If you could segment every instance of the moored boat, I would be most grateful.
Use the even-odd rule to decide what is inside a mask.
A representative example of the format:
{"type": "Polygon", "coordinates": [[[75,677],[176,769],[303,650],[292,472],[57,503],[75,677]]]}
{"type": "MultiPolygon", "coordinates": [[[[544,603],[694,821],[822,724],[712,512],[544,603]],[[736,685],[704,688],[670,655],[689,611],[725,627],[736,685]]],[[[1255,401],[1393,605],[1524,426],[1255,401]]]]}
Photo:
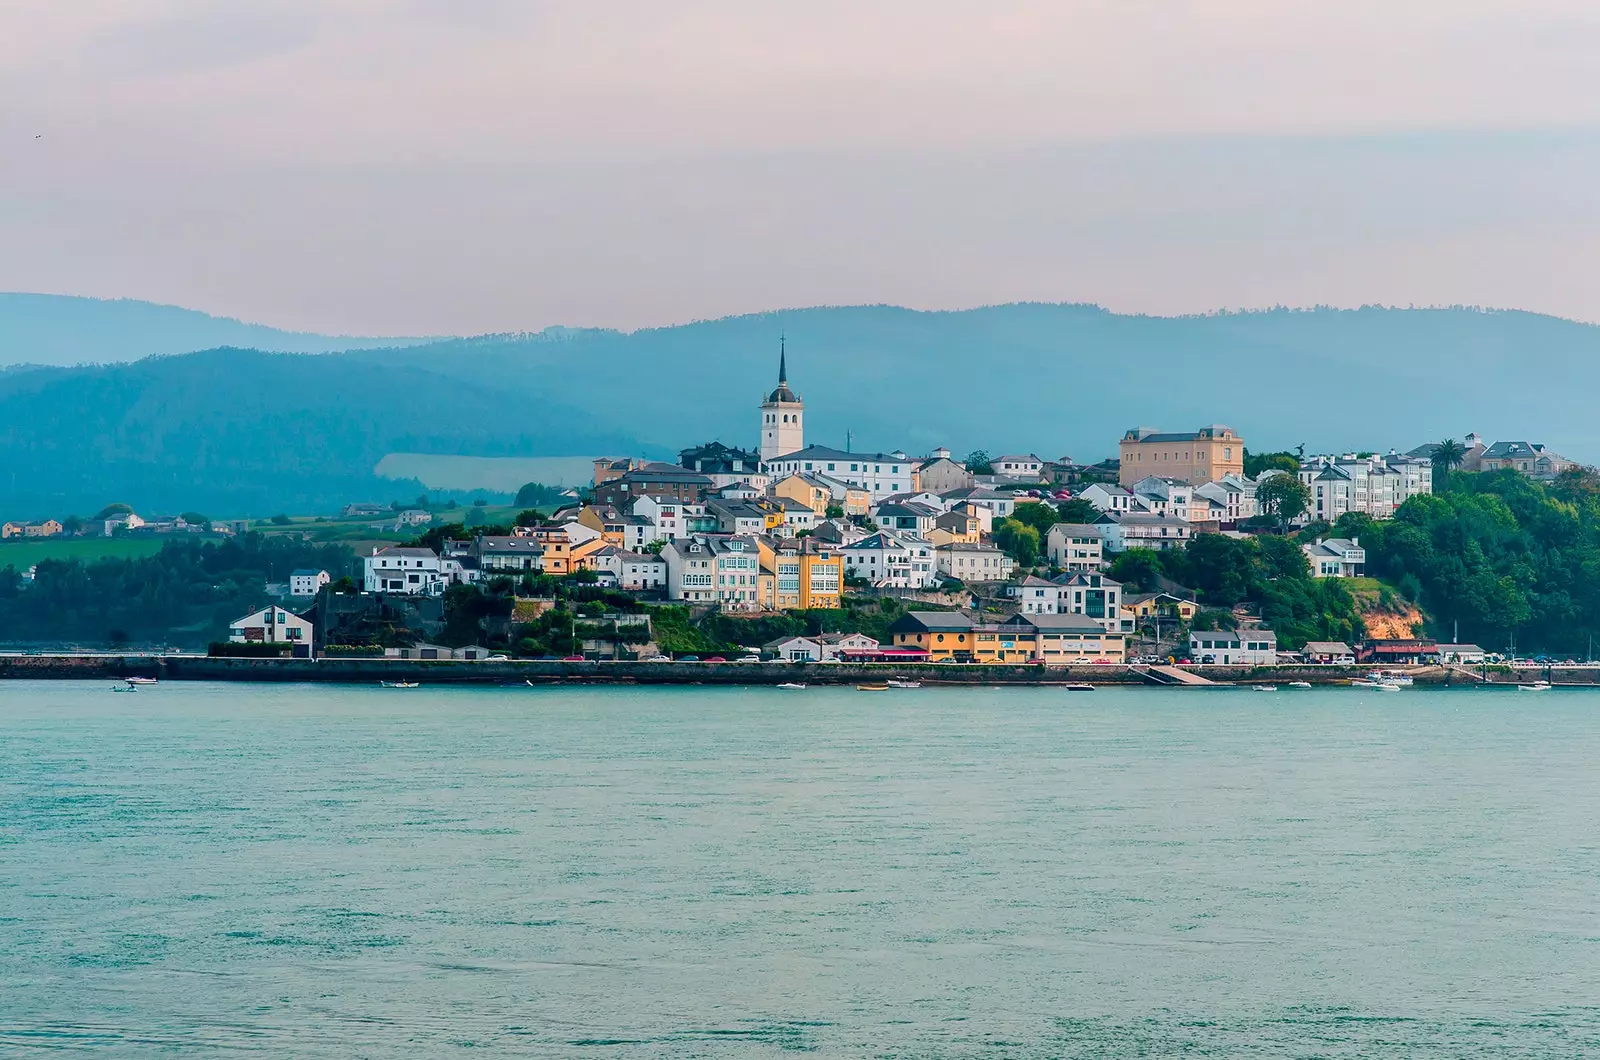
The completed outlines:
{"type": "Polygon", "coordinates": [[[1095,690],[1095,685],[1084,683],[1072,683],[1064,686],[1065,691],[1072,692],[1091,692],[1095,690]]]}
{"type": "Polygon", "coordinates": [[[803,683],[786,682],[775,685],[778,690],[805,690],[807,686],[803,683]]]}
{"type": "Polygon", "coordinates": [[[135,676],[124,678],[125,682],[130,685],[157,685],[158,679],[153,677],[135,676]]]}
{"type": "Polygon", "coordinates": [[[1552,686],[1549,682],[1542,680],[1538,680],[1528,684],[1517,684],[1518,691],[1527,692],[1541,692],[1550,690],[1552,686]]]}
{"type": "Polygon", "coordinates": [[[1253,686],[1253,690],[1259,692],[1273,692],[1277,691],[1276,686],[1270,685],[1258,685],[1253,686]]]}
{"type": "Polygon", "coordinates": [[[917,689],[921,687],[921,681],[902,679],[889,679],[886,683],[890,689],[917,689]]]}
{"type": "Polygon", "coordinates": [[[1309,682],[1301,681],[1293,681],[1287,683],[1287,687],[1295,689],[1309,689],[1313,687],[1309,682]]]}
{"type": "Polygon", "coordinates": [[[860,691],[887,691],[890,686],[886,683],[864,683],[856,685],[856,689],[860,691]]]}
{"type": "Polygon", "coordinates": [[[415,688],[419,687],[419,682],[397,681],[380,681],[381,686],[387,688],[415,688]]]}

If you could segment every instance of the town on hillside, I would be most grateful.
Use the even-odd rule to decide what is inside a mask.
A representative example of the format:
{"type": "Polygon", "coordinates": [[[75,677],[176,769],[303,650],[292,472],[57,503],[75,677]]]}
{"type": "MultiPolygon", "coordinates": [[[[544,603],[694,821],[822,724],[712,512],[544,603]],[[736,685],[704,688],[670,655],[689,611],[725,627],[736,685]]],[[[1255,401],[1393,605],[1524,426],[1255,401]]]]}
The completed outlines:
{"type": "Polygon", "coordinates": [[[1091,465],[1027,454],[860,452],[807,439],[804,400],[788,378],[786,350],[780,350],[776,384],[758,403],[759,444],[752,450],[711,440],[682,449],[676,464],[614,457],[595,461],[591,487],[545,513],[525,512],[510,526],[430,533],[362,555],[360,584],[331,592],[326,571],[295,571],[292,593],[319,603],[299,612],[271,605],[233,623],[230,639],[243,645],[298,645],[300,652],[374,650],[372,631],[402,623],[425,634],[445,628],[452,589],[499,584],[508,598],[469,631],[493,633],[461,648],[421,640],[384,649],[402,657],[483,658],[500,652],[563,651],[587,658],[663,658],[698,643],[655,634],[647,604],[661,603],[720,618],[721,641],[754,658],[1089,664],[1170,661],[1256,666],[1293,661],[1478,662],[1487,654],[1472,644],[1441,644],[1420,636],[1418,613],[1383,587],[1365,586],[1366,552],[1359,534],[1339,528],[1383,523],[1413,497],[1431,494],[1438,470],[1509,470],[1550,482],[1574,465],[1538,443],[1465,441],[1425,444],[1407,451],[1250,456],[1244,437],[1221,423],[1186,431],[1127,430],[1114,459],[1091,465]],[[1275,628],[1272,602],[1219,589],[1203,558],[1231,547],[1231,564],[1254,546],[1279,573],[1325,615],[1322,621],[1275,628]],[[555,609],[560,585],[581,586],[595,604],[583,609],[585,635],[516,638],[555,609]],[[876,600],[871,628],[805,629],[766,639],[775,626],[763,617],[850,611],[876,600]],[[1317,595],[1320,581],[1349,604],[1342,620],[1317,595]],[[1369,638],[1362,608],[1378,618],[1369,638]]]}
{"type": "Polygon", "coordinates": [[[183,536],[254,541],[252,533],[361,546],[359,561],[319,563],[311,547],[229,562],[266,567],[268,598],[228,624],[224,651],[245,654],[362,654],[470,658],[505,654],[597,658],[658,658],[724,651],[764,658],[1087,664],[1180,661],[1234,665],[1298,661],[1479,661],[1488,654],[1474,645],[1423,638],[1417,590],[1368,577],[1368,542],[1412,499],[1430,496],[1442,473],[1504,472],[1545,485],[1586,471],[1535,441],[1450,440],[1383,452],[1252,454],[1238,431],[1219,423],[1179,432],[1134,427],[1118,438],[1115,458],[1087,464],[1028,453],[864,452],[807,438],[805,401],[788,377],[786,348],[779,348],[776,385],[758,401],[754,449],[711,440],[683,448],[675,464],[623,457],[596,459],[587,490],[527,486],[515,506],[350,503],[337,516],[222,522],[197,514],[145,519],[126,505],[111,505],[93,518],[4,523],[4,541],[73,537],[128,543],[183,536]]]}

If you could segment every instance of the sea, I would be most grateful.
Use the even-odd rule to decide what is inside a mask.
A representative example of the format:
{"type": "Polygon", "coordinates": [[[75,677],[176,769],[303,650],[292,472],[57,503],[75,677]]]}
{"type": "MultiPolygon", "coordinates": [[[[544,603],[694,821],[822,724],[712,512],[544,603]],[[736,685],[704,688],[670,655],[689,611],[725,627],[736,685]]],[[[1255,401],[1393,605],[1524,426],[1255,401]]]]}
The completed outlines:
{"type": "Polygon", "coordinates": [[[0,684],[0,1056],[215,1057],[1025,1057],[1572,1057],[1600,1054],[1600,692],[1488,690],[1047,689],[465,688],[171,683],[118,695],[101,681],[0,684]]]}

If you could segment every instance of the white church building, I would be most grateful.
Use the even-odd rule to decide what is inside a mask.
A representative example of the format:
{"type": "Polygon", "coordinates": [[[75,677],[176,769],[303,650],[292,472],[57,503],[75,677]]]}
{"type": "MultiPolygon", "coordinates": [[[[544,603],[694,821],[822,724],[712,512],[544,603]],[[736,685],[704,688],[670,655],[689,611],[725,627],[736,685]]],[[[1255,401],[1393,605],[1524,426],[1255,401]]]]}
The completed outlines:
{"type": "Polygon", "coordinates": [[[781,342],[778,385],[760,405],[762,424],[760,454],[763,471],[775,481],[793,474],[819,474],[868,491],[874,501],[893,495],[912,492],[914,462],[904,454],[854,453],[821,446],[806,446],[804,435],[804,402],[787,383],[786,343],[781,342]]]}

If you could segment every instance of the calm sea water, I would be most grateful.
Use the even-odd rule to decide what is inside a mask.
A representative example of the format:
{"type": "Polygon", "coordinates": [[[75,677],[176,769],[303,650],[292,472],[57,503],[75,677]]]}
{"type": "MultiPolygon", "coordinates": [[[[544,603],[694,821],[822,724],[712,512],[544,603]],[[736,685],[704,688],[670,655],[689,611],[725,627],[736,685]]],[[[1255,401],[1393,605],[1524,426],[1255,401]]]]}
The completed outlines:
{"type": "Polygon", "coordinates": [[[695,689],[416,689],[176,685],[120,696],[97,684],[0,684],[0,1054],[326,1057],[823,1055],[921,1057],[1564,1057],[1600,1052],[1600,693],[1356,692],[933,690],[881,693],[695,689]]]}

